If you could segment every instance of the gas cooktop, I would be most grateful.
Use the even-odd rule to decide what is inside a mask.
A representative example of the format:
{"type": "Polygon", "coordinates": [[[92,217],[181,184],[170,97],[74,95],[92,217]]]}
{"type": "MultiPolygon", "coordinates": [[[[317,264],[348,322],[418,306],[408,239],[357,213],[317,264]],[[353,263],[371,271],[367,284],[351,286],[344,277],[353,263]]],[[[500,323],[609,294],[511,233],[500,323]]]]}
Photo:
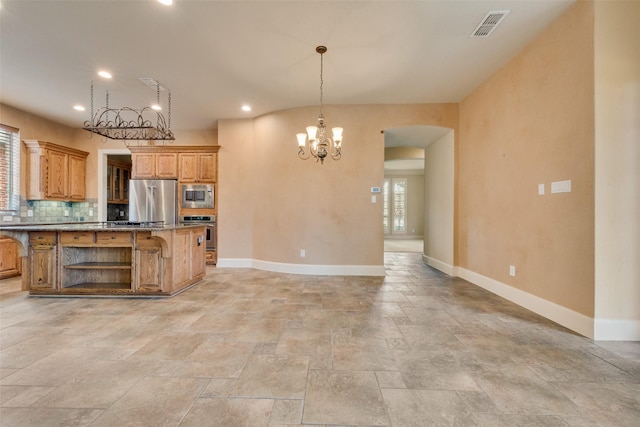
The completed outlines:
{"type": "Polygon", "coordinates": [[[107,227],[158,227],[164,225],[164,221],[142,221],[138,222],[134,221],[108,221],[103,224],[107,227]]]}

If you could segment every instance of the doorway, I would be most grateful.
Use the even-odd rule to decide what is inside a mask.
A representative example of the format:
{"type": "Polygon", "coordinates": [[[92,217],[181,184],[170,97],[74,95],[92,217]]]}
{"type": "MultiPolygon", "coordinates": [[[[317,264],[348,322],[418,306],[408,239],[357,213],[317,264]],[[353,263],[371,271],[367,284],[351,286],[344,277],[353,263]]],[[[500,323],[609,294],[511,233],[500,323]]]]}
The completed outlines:
{"type": "MultiPolygon", "coordinates": [[[[108,207],[111,203],[107,202],[113,200],[113,176],[109,169],[109,159],[115,160],[119,159],[123,161],[131,163],[131,152],[126,148],[121,148],[117,149],[102,149],[98,150],[98,221],[107,221],[110,215],[108,217],[108,207]]],[[[122,200],[119,203],[121,208],[125,206],[122,200]]],[[[127,209],[126,217],[128,218],[128,202],[126,203],[127,209]]],[[[121,181],[123,186],[125,183],[121,181]]],[[[119,178],[122,179],[122,174],[119,178]]],[[[119,209],[118,214],[121,213],[119,209]]],[[[119,189],[121,188],[119,184],[119,189]]]]}
{"type": "Polygon", "coordinates": [[[421,252],[423,261],[448,274],[453,271],[454,249],[454,134],[452,129],[435,126],[408,126],[384,130],[385,164],[385,179],[390,178],[388,185],[389,200],[384,203],[383,220],[385,251],[414,251],[421,252]],[[415,237],[412,232],[414,228],[419,231],[420,242],[406,242],[409,246],[394,245],[395,240],[402,240],[408,237],[415,237]],[[416,197],[412,193],[417,187],[420,191],[421,209],[416,213],[412,213],[411,200],[416,197]],[[405,170],[399,170],[389,171],[390,162],[402,165],[405,170]],[[414,184],[415,174],[419,175],[420,185],[414,184]],[[406,186],[398,179],[407,177],[406,186]],[[417,226],[415,216],[419,216],[417,226]],[[406,169],[412,169],[408,174],[406,169]]]}

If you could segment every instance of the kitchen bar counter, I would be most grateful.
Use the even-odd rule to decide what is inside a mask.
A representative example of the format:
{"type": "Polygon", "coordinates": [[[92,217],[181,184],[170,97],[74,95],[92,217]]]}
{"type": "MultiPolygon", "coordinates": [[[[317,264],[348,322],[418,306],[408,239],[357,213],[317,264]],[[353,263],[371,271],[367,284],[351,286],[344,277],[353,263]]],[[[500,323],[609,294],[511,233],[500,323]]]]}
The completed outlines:
{"type": "Polygon", "coordinates": [[[70,222],[68,223],[48,223],[44,224],[28,223],[13,223],[0,225],[0,233],[9,231],[86,231],[107,230],[116,231],[145,230],[147,231],[152,230],[156,231],[161,230],[171,230],[175,229],[192,228],[200,225],[192,223],[187,224],[151,225],[138,226],[134,225],[123,225],[107,222],[70,222]]]}
{"type": "Polygon", "coordinates": [[[89,296],[94,295],[131,296],[173,296],[203,279],[205,270],[205,227],[197,224],[158,225],[150,226],[115,225],[107,223],[61,223],[57,224],[27,224],[0,226],[0,235],[12,238],[19,243],[23,266],[22,285],[33,296],[89,296]]]}

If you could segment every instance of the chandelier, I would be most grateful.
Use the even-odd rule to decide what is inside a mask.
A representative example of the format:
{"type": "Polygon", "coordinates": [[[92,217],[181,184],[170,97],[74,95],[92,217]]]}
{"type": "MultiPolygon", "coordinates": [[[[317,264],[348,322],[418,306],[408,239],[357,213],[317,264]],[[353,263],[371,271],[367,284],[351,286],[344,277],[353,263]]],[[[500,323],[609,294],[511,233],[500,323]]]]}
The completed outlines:
{"type": "Polygon", "coordinates": [[[151,140],[174,141],[175,137],[170,129],[171,121],[171,91],[168,92],[168,123],[160,110],[160,84],[156,82],[157,104],[152,107],[145,107],[141,109],[135,109],[128,107],[123,107],[116,109],[109,107],[109,94],[107,89],[105,106],[100,108],[94,113],[94,86],[92,81],[91,86],[91,120],[85,121],[83,128],[91,133],[115,140],[151,140]]]}
{"type": "Polygon", "coordinates": [[[341,159],[341,148],[343,128],[339,127],[332,128],[333,139],[326,136],[326,126],[324,122],[323,109],[323,55],[328,49],[324,46],[318,46],[315,51],[320,54],[320,113],[317,120],[318,122],[317,126],[310,126],[306,127],[307,133],[299,133],[296,135],[298,142],[299,150],[298,155],[301,159],[305,160],[312,156],[323,165],[325,157],[329,156],[335,160],[341,159]],[[305,151],[306,146],[308,141],[308,147],[305,151]]]}

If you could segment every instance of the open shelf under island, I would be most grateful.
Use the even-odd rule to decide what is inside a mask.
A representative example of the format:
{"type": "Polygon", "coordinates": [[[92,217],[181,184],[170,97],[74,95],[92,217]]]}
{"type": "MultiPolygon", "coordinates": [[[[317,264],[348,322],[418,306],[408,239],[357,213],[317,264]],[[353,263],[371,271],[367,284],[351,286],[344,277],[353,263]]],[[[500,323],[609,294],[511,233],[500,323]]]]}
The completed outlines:
{"type": "Polygon", "coordinates": [[[201,225],[171,225],[148,227],[123,226],[115,227],[100,223],[77,223],[71,224],[0,226],[0,235],[12,238],[20,245],[19,251],[23,261],[22,288],[34,296],[145,296],[172,296],[201,281],[205,273],[205,227],[201,225]]]}

